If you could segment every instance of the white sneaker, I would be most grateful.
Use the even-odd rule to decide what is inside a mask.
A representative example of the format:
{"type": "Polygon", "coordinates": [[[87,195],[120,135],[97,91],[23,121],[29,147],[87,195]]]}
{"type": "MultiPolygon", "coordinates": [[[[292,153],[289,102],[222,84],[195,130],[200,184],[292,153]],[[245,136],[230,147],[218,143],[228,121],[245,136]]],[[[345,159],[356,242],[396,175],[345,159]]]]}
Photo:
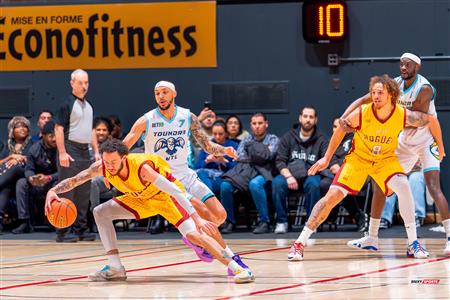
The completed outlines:
{"type": "Polygon", "coordinates": [[[407,257],[420,259],[424,259],[429,257],[429,253],[417,240],[407,247],[407,253],[406,251],[407,257]]]}
{"type": "Polygon", "coordinates": [[[275,228],[274,233],[278,234],[282,234],[287,233],[288,229],[288,224],[286,223],[277,223],[275,228]]]}
{"type": "Polygon", "coordinates": [[[102,269],[94,273],[89,275],[88,277],[90,281],[125,281],[127,278],[125,269],[123,267],[120,269],[111,268],[108,264],[102,269]]]}
{"type": "Polygon", "coordinates": [[[443,254],[446,256],[450,256],[450,239],[448,239],[446,243],[446,245],[444,249],[443,254]]]}
{"type": "Polygon", "coordinates": [[[246,283],[253,282],[255,279],[255,277],[250,269],[239,268],[234,275],[234,277],[233,278],[235,283],[246,283]]]}
{"type": "Polygon", "coordinates": [[[289,251],[288,258],[289,261],[302,261],[303,259],[304,246],[302,243],[298,243],[294,242],[291,247],[289,251]]]}
{"type": "Polygon", "coordinates": [[[367,232],[366,232],[364,237],[354,240],[347,242],[347,246],[353,248],[366,250],[373,251],[378,251],[378,237],[370,237],[367,232]]]}

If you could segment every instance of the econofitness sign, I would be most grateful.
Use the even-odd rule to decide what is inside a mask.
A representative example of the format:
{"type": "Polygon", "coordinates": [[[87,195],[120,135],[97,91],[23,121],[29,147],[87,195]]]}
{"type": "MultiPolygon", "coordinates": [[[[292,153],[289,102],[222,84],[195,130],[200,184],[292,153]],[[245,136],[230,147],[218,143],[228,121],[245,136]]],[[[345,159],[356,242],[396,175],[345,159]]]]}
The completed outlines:
{"type": "Polygon", "coordinates": [[[78,68],[91,69],[159,68],[216,67],[216,5],[214,0],[210,2],[185,2],[79,5],[8,7],[0,7],[0,71],[51,70],[69,70],[78,68]]]}

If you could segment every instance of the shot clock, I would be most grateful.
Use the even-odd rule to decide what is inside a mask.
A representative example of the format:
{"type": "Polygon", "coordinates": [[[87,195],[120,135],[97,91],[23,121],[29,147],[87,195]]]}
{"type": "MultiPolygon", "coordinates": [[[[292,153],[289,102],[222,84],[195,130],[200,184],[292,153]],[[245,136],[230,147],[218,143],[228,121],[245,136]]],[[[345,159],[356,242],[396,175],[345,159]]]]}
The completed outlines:
{"type": "Polygon", "coordinates": [[[332,43],[344,41],[348,34],[347,6],[344,0],[306,0],[303,4],[302,12],[303,16],[303,36],[306,41],[312,43],[332,43]]]}

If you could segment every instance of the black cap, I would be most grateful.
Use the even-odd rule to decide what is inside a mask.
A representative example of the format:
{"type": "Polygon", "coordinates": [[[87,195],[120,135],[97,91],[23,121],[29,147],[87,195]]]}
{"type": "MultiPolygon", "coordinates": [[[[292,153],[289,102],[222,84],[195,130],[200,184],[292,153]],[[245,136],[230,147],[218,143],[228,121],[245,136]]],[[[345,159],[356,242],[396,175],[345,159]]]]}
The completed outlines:
{"type": "Polygon", "coordinates": [[[44,126],[41,131],[42,134],[54,134],[54,130],[55,124],[54,122],[50,120],[50,121],[47,122],[44,126]]]}

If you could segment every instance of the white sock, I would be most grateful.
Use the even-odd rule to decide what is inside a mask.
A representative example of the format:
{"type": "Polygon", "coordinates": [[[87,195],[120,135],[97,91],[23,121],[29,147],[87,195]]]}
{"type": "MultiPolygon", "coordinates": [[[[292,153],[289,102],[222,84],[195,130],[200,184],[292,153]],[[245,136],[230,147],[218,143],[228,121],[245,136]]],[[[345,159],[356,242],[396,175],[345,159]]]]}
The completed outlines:
{"type": "Polygon", "coordinates": [[[371,217],[370,219],[369,226],[369,236],[373,238],[377,238],[378,237],[378,233],[381,219],[375,219],[371,217]]]}
{"type": "Polygon", "coordinates": [[[416,226],[415,222],[413,223],[405,224],[405,228],[407,233],[408,241],[408,245],[410,245],[415,241],[417,240],[417,235],[416,226]]]}
{"type": "Polygon", "coordinates": [[[121,269],[122,267],[122,266],[119,255],[118,254],[114,254],[112,255],[108,255],[109,266],[115,269],[121,269]]]}
{"type": "Polygon", "coordinates": [[[240,265],[239,265],[233,260],[231,260],[228,265],[228,268],[232,270],[233,274],[236,274],[237,271],[243,269],[240,265]]]}
{"type": "Polygon", "coordinates": [[[299,237],[297,238],[296,243],[302,243],[305,247],[308,240],[314,231],[310,229],[306,226],[305,225],[299,237]]]}
{"type": "Polygon", "coordinates": [[[231,249],[227,246],[226,245],[225,251],[227,255],[231,258],[235,255],[231,249]]]}
{"type": "Polygon", "coordinates": [[[450,240],[450,219],[447,219],[443,221],[442,222],[447,239],[450,240]]]}

